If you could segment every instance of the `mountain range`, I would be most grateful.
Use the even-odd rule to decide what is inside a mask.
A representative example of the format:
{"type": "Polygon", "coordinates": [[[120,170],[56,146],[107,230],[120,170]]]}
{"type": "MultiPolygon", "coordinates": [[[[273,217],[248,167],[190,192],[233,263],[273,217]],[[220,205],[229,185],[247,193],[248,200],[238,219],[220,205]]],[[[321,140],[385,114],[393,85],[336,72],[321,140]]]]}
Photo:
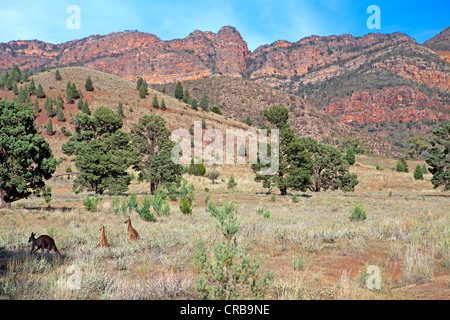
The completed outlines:
{"type": "MultiPolygon", "coordinates": [[[[152,34],[134,31],[114,33],[103,36],[97,35],[60,44],[52,44],[36,40],[24,41],[13,41],[0,44],[0,70],[9,70],[16,64],[23,70],[35,70],[77,66],[97,70],[134,81],[141,77],[157,89],[163,84],[189,81],[195,98],[195,80],[212,99],[217,96],[218,81],[224,81],[236,88],[247,86],[256,90],[254,84],[271,88],[289,94],[289,100],[294,95],[304,99],[341,122],[359,127],[374,136],[393,138],[391,131],[401,132],[405,123],[414,123],[412,135],[427,134],[437,122],[450,120],[450,26],[421,45],[410,37],[400,32],[389,34],[372,33],[361,37],[346,35],[321,37],[312,36],[293,42],[281,40],[259,47],[251,53],[245,41],[235,28],[226,25],[216,33],[195,31],[185,38],[165,41],[152,34]]],[[[241,120],[245,114],[258,110],[243,98],[217,100],[234,119],[241,120]]],[[[274,103],[284,104],[285,100],[267,99],[274,103]]]]}

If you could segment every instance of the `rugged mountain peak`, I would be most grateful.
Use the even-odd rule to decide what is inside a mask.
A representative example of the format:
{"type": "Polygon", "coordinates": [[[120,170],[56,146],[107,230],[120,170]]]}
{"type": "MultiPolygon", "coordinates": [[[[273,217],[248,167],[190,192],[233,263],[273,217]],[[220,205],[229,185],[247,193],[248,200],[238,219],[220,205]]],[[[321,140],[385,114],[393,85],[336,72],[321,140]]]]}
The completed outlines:
{"type": "Polygon", "coordinates": [[[450,26],[449,26],[434,37],[425,42],[424,43],[423,45],[432,49],[436,51],[450,51],[450,26]]]}
{"type": "Polygon", "coordinates": [[[228,76],[241,77],[245,70],[246,66],[246,62],[250,53],[247,44],[243,39],[240,33],[233,27],[229,26],[225,26],[219,30],[214,39],[214,46],[217,56],[216,65],[220,74],[228,76]]]}
{"type": "Polygon", "coordinates": [[[423,45],[438,53],[442,60],[447,61],[445,62],[450,63],[450,26],[431,39],[425,42],[423,45]]]}

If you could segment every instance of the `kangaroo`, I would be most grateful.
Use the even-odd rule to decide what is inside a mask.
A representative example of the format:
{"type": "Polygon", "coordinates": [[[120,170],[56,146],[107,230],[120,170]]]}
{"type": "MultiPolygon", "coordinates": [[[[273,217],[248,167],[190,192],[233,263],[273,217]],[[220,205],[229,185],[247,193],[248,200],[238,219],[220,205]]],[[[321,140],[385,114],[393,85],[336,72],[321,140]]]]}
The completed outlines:
{"type": "Polygon", "coordinates": [[[128,230],[129,240],[134,241],[139,239],[139,233],[133,228],[131,224],[131,220],[129,216],[128,219],[123,223],[127,223],[128,225],[128,230]]]}
{"type": "Polygon", "coordinates": [[[100,228],[101,233],[100,238],[100,246],[103,247],[108,247],[108,241],[106,237],[105,226],[102,226],[101,230],[100,228]]]}
{"type": "Polygon", "coordinates": [[[55,244],[55,242],[53,238],[47,235],[43,235],[39,236],[36,240],[35,235],[36,234],[32,232],[30,237],[28,241],[28,243],[32,243],[32,248],[30,254],[32,254],[40,249],[43,250],[40,252],[44,253],[44,250],[47,249],[48,251],[47,250],[48,253],[52,250],[56,251],[61,257],[62,255],[58,250],[55,244]],[[35,251],[35,247],[37,247],[36,249],[35,251]]]}

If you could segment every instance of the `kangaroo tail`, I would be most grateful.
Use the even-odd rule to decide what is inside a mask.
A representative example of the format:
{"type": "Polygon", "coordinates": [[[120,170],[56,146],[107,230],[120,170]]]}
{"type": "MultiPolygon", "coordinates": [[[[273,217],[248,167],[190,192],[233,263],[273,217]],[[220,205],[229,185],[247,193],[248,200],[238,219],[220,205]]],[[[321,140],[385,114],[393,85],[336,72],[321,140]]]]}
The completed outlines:
{"type": "Polygon", "coordinates": [[[56,247],[55,245],[55,251],[62,257],[63,256],[56,247]]]}

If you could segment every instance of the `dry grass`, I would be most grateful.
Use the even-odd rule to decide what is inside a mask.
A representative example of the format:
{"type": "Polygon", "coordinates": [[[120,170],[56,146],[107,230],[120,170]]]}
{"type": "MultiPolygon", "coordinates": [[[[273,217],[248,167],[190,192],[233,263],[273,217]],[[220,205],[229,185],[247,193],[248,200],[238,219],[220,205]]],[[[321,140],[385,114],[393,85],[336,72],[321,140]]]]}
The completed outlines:
{"type": "MultiPolygon", "coordinates": [[[[204,210],[205,187],[210,190],[212,199],[221,205],[229,201],[238,201],[240,229],[238,237],[242,252],[262,261],[262,271],[271,270],[275,275],[275,281],[269,289],[268,299],[446,299],[450,296],[449,281],[449,262],[450,198],[438,190],[433,190],[429,180],[432,175],[426,175],[424,181],[415,181],[412,173],[396,173],[387,168],[383,171],[375,170],[376,163],[382,161],[386,167],[394,167],[396,160],[365,157],[358,157],[357,165],[352,167],[361,182],[354,193],[333,192],[300,194],[298,203],[292,203],[291,198],[277,195],[273,203],[260,184],[254,183],[251,169],[245,166],[220,166],[216,168],[221,174],[217,184],[204,177],[186,177],[196,187],[196,199],[192,216],[185,216],[179,211],[178,202],[171,202],[171,216],[157,218],[157,222],[145,222],[132,212],[133,225],[141,236],[141,240],[132,243],[128,241],[124,215],[113,213],[113,197],[103,196],[99,212],[91,213],[84,210],[82,203],[88,193],[74,195],[71,191],[71,180],[52,179],[49,183],[53,189],[53,200],[49,208],[39,197],[15,202],[12,210],[0,212],[0,295],[15,299],[196,299],[195,282],[199,271],[193,262],[195,242],[200,238],[211,248],[220,237],[215,227],[215,220],[204,210]],[[27,240],[32,231],[53,236],[64,258],[60,258],[50,254],[30,256],[27,240]],[[361,284],[361,276],[369,265],[376,265],[381,269],[383,290],[373,292],[361,284]],[[68,276],[67,268],[72,266],[79,269],[81,277],[81,289],[69,290],[65,284],[68,276]],[[350,210],[356,202],[362,203],[368,214],[367,219],[361,222],[349,222],[350,210]],[[105,225],[110,248],[99,248],[101,225],[105,225]],[[227,190],[227,181],[232,172],[238,184],[234,191],[227,190]],[[260,206],[271,211],[271,219],[265,219],[255,212],[260,206]],[[303,260],[301,268],[292,263],[300,255],[303,260]]],[[[138,203],[145,196],[149,189],[147,184],[134,181],[129,191],[138,194],[138,203]]],[[[413,167],[419,162],[411,162],[409,167],[413,167]]]]}

